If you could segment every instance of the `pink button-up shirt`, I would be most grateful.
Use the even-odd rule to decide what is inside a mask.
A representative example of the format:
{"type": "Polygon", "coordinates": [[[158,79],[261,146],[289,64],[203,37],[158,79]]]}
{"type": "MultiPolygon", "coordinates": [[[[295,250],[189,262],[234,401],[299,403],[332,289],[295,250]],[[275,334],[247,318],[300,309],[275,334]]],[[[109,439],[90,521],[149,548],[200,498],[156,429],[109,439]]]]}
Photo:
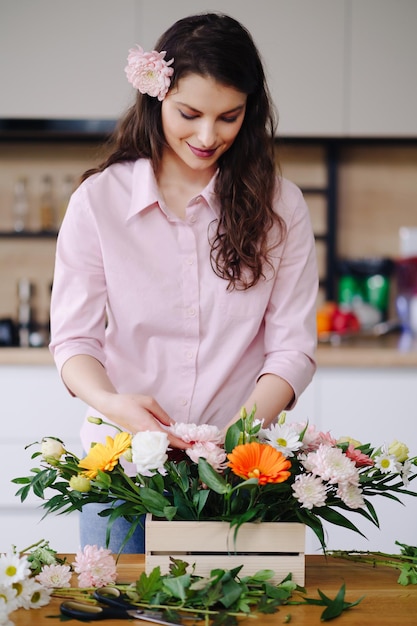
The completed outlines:
{"type": "MultiPolygon", "coordinates": [[[[70,357],[80,354],[91,355],[104,365],[113,384],[119,392],[139,393],[153,396],[175,421],[208,423],[223,427],[243,404],[260,375],[272,372],[291,384],[297,398],[309,383],[315,370],[314,353],[316,343],[315,310],[318,283],[314,240],[308,210],[299,188],[285,180],[281,180],[281,195],[275,199],[276,211],[286,220],[287,237],[273,252],[274,274],[267,269],[267,278],[246,291],[227,291],[227,282],[216,275],[210,264],[209,232],[220,211],[213,191],[214,180],[188,204],[184,221],[171,214],[161,198],[150,164],[146,159],[112,166],[88,179],[73,194],[58,238],[51,310],[51,350],[59,370],[70,357]]],[[[103,440],[105,434],[113,431],[86,422],[82,429],[82,440],[87,450],[91,441],[103,440]]],[[[94,409],[88,408],[87,415],[99,415],[94,409]]]]}

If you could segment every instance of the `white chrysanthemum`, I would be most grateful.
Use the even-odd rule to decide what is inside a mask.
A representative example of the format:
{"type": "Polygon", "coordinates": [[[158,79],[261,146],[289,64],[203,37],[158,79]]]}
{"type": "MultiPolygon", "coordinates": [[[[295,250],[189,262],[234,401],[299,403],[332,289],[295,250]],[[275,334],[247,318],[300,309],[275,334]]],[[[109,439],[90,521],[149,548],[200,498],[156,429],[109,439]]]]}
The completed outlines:
{"type": "Polygon", "coordinates": [[[326,500],[326,488],[321,479],[310,474],[303,475],[298,475],[292,487],[296,498],[304,508],[311,509],[314,507],[324,507],[326,500]]]}
{"type": "Polygon", "coordinates": [[[379,455],[374,458],[375,466],[381,473],[386,474],[395,474],[400,473],[401,468],[395,456],[391,455],[383,449],[379,455]]]}
{"type": "Polygon", "coordinates": [[[70,587],[71,575],[71,568],[69,565],[61,564],[52,564],[50,565],[45,565],[40,573],[34,579],[42,585],[42,586],[50,589],[57,588],[70,587]]]}
{"type": "Polygon", "coordinates": [[[51,590],[45,588],[33,578],[29,578],[22,582],[22,590],[19,596],[19,606],[26,609],[39,608],[48,604],[50,600],[51,590]]]}
{"type": "Polygon", "coordinates": [[[302,445],[302,443],[299,438],[299,434],[293,426],[279,423],[273,425],[268,429],[261,429],[260,434],[261,438],[269,443],[273,447],[287,457],[294,456],[294,452],[300,449],[302,445]]]}
{"type": "Polygon", "coordinates": [[[338,485],[337,494],[339,498],[351,509],[357,509],[363,507],[365,503],[363,497],[361,488],[357,484],[345,483],[341,483],[338,485]]]}
{"type": "Polygon", "coordinates": [[[16,582],[23,580],[26,577],[30,575],[30,569],[26,557],[23,557],[11,552],[0,555],[0,585],[9,586],[16,582]]]}
{"type": "Polygon", "coordinates": [[[330,446],[322,443],[317,450],[309,453],[303,463],[306,469],[316,475],[320,476],[322,480],[327,481],[331,484],[342,483],[340,482],[356,484],[359,484],[359,475],[354,462],[346,456],[340,448],[330,446]]]}

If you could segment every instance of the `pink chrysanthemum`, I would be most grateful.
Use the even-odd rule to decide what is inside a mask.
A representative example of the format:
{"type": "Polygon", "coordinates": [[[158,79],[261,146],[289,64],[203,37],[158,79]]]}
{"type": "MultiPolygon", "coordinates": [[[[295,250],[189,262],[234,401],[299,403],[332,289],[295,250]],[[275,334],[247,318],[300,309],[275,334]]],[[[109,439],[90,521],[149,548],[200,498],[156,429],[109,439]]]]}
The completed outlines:
{"type": "Polygon", "coordinates": [[[75,572],[79,575],[78,580],[79,587],[103,587],[116,581],[116,563],[109,549],[99,548],[95,545],[86,545],[84,550],[77,553],[75,562],[73,564],[75,572]]]}
{"type": "Polygon", "coordinates": [[[186,450],[186,453],[193,462],[198,463],[199,458],[201,457],[205,458],[210,465],[217,471],[224,469],[227,465],[226,460],[227,457],[224,449],[211,442],[207,442],[203,443],[196,443],[190,448],[186,450]]]}
{"type": "Polygon", "coordinates": [[[297,476],[292,486],[296,499],[300,502],[301,506],[310,510],[314,507],[321,507],[325,506],[326,500],[326,488],[321,479],[311,474],[302,474],[297,476]]]}
{"type": "Polygon", "coordinates": [[[128,59],[128,64],[125,68],[125,72],[130,83],[143,94],[147,94],[152,97],[157,97],[161,102],[169,90],[171,79],[174,69],[170,66],[174,60],[165,61],[166,51],[158,52],[159,51],[144,52],[139,45],[129,51],[128,59]]]}
{"type": "Polygon", "coordinates": [[[188,443],[205,443],[210,442],[216,444],[222,443],[223,438],[222,433],[216,426],[204,424],[184,423],[176,423],[171,426],[171,430],[174,434],[188,443]]]}
{"type": "Polygon", "coordinates": [[[310,472],[321,477],[323,481],[327,481],[331,484],[335,484],[343,482],[355,484],[359,483],[359,475],[354,462],[343,453],[342,449],[335,447],[331,447],[325,444],[321,444],[317,450],[309,453],[303,461],[304,467],[310,472]]]}
{"type": "Polygon", "coordinates": [[[358,485],[349,483],[340,483],[338,486],[337,493],[338,497],[351,509],[356,509],[360,508],[364,506],[364,501],[361,489],[358,485]]]}

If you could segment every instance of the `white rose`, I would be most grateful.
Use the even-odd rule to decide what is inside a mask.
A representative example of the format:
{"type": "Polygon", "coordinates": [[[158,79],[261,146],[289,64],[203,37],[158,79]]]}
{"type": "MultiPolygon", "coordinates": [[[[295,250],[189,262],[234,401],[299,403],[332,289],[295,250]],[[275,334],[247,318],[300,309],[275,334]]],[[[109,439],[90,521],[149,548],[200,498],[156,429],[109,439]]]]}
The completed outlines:
{"type": "Polygon", "coordinates": [[[65,452],[64,448],[59,440],[52,438],[46,437],[42,439],[41,447],[41,451],[43,458],[48,459],[52,459],[59,460],[65,452]]]}
{"type": "Polygon", "coordinates": [[[166,453],[169,443],[168,435],[164,432],[158,431],[143,431],[135,434],[132,439],[132,462],[136,465],[138,473],[146,476],[150,476],[157,471],[161,474],[165,474],[164,464],[168,457],[166,453]]]}

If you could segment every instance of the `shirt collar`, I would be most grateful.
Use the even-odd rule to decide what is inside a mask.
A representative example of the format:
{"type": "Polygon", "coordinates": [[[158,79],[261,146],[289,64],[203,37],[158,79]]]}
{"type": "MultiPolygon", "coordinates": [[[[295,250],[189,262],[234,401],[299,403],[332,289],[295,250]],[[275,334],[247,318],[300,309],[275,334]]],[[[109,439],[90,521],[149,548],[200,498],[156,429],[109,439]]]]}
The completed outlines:
{"type": "MultiPolygon", "coordinates": [[[[146,159],[139,159],[134,163],[132,177],[132,189],[130,205],[126,218],[128,220],[132,217],[148,208],[160,206],[161,202],[161,198],[156,180],[150,160],[146,159]]],[[[218,217],[220,213],[220,208],[217,196],[214,190],[217,171],[206,186],[199,195],[204,198],[208,205],[218,217]]]]}

